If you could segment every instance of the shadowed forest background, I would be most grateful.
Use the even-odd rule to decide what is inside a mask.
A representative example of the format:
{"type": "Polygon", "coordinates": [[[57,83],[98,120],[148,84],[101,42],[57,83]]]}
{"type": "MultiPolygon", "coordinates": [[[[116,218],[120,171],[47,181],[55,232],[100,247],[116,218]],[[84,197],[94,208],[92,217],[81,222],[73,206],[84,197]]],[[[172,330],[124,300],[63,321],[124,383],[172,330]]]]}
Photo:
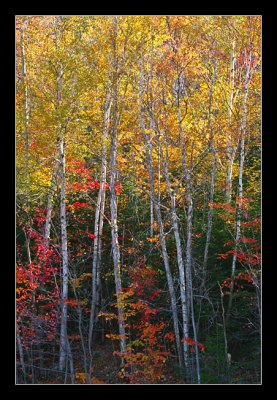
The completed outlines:
{"type": "Polygon", "coordinates": [[[17,199],[16,220],[16,384],[256,384],[261,382],[261,259],[260,248],[261,212],[261,16],[107,16],[17,16],[15,21],[16,37],[16,180],[17,199]]]}

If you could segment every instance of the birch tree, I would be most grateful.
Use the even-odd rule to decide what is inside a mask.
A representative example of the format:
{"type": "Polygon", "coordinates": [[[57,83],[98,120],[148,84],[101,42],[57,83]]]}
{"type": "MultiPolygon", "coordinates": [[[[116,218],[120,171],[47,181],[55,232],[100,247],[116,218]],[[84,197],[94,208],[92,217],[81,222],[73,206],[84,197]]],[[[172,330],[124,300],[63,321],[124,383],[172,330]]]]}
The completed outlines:
{"type": "Polygon", "coordinates": [[[124,320],[125,320],[124,313],[121,302],[122,287],[121,276],[121,264],[120,251],[118,239],[117,205],[116,193],[115,188],[117,171],[116,168],[117,144],[118,105],[118,59],[117,46],[118,24],[118,18],[115,16],[112,23],[112,34],[111,34],[113,58],[112,89],[112,100],[113,104],[112,108],[111,129],[111,138],[110,161],[110,191],[111,195],[110,200],[111,224],[112,244],[112,249],[114,269],[115,284],[117,300],[118,318],[120,341],[120,349],[123,354],[126,350],[126,336],[124,320]]]}

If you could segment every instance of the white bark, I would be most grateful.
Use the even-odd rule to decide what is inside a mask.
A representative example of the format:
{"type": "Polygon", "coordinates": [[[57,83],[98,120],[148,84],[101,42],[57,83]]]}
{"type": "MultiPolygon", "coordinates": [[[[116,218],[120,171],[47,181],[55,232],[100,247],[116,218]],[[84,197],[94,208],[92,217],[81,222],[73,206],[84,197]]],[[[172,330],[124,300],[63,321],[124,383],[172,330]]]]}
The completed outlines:
{"type": "Polygon", "coordinates": [[[53,209],[53,205],[54,195],[57,183],[57,176],[59,171],[60,163],[58,157],[55,161],[55,163],[52,178],[50,190],[48,195],[47,208],[47,212],[44,231],[44,237],[45,247],[48,248],[49,244],[51,225],[52,213],[53,209]]]}
{"type": "MultiPolygon", "coordinates": [[[[231,135],[228,131],[227,136],[227,143],[226,147],[227,155],[227,159],[226,182],[226,200],[229,204],[231,202],[232,194],[232,184],[233,166],[237,148],[237,143],[233,145],[231,135]]],[[[232,47],[230,55],[230,81],[229,79],[231,89],[228,107],[228,123],[230,129],[232,122],[233,106],[234,94],[235,72],[235,40],[233,40],[232,47]]]]}
{"type": "Polygon", "coordinates": [[[193,205],[193,202],[191,192],[191,181],[190,172],[187,166],[186,151],[184,139],[185,137],[184,130],[182,122],[182,118],[180,104],[177,98],[178,116],[178,121],[180,132],[180,136],[181,142],[180,144],[181,148],[181,152],[182,162],[184,173],[186,185],[186,197],[187,211],[186,215],[187,219],[187,227],[186,232],[187,230],[186,252],[185,265],[186,281],[187,303],[189,308],[190,303],[191,289],[191,284],[190,282],[191,276],[190,272],[191,268],[191,253],[192,231],[193,205]]]}
{"type": "Polygon", "coordinates": [[[92,346],[93,332],[96,316],[96,307],[99,297],[98,293],[99,291],[100,275],[99,271],[100,265],[101,241],[103,226],[103,217],[105,205],[105,195],[106,191],[105,187],[107,172],[107,150],[106,145],[108,134],[110,118],[111,101],[109,92],[110,88],[108,88],[105,105],[104,116],[104,126],[102,138],[101,174],[101,178],[95,213],[94,232],[95,236],[93,246],[92,277],[92,292],[91,307],[89,327],[89,338],[88,342],[90,357],[90,372],[92,365],[92,346]]]}
{"type": "MultiPolygon", "coordinates": [[[[178,218],[175,205],[175,195],[172,188],[168,169],[168,146],[166,141],[166,159],[164,159],[163,150],[159,141],[159,147],[165,175],[168,192],[170,198],[171,206],[170,210],[172,223],[176,246],[178,268],[179,272],[180,282],[181,306],[182,310],[182,320],[183,336],[186,340],[189,336],[189,322],[187,302],[186,289],[185,269],[183,257],[181,244],[181,240],[179,230],[178,218]]],[[[186,341],[183,342],[184,360],[185,368],[189,369],[189,350],[188,345],[186,341]]]]}
{"type": "Polygon", "coordinates": [[[191,186],[191,173],[187,165],[187,158],[185,142],[185,134],[182,122],[183,118],[182,117],[181,109],[178,94],[176,100],[178,112],[178,122],[180,131],[181,147],[181,154],[185,180],[186,186],[187,219],[187,233],[186,250],[185,265],[186,283],[186,287],[187,305],[188,313],[191,317],[192,327],[193,328],[194,340],[196,343],[195,347],[196,357],[197,381],[200,385],[200,375],[199,354],[197,342],[197,334],[195,321],[194,308],[193,290],[192,281],[192,232],[193,210],[193,202],[191,186]],[[190,304],[190,310],[188,309],[190,304]]]}
{"type": "Polygon", "coordinates": [[[157,197],[155,192],[154,179],[153,164],[152,155],[150,149],[150,145],[145,130],[145,125],[143,107],[143,80],[142,61],[141,57],[139,89],[140,115],[140,124],[141,130],[143,134],[145,144],[146,160],[147,167],[149,179],[151,198],[153,202],[158,225],[159,227],[159,238],[167,280],[170,298],[172,314],[176,344],[176,348],[178,356],[179,364],[182,365],[182,355],[180,338],[176,296],[167,250],[160,207],[160,203],[157,197]]]}
{"type": "Polygon", "coordinates": [[[208,126],[210,138],[209,138],[211,149],[213,162],[212,164],[211,181],[210,185],[209,202],[210,204],[208,212],[208,217],[206,239],[203,262],[203,274],[201,286],[201,290],[202,294],[204,294],[206,279],[207,268],[208,260],[209,248],[211,239],[213,216],[213,209],[212,205],[214,198],[215,177],[216,171],[216,157],[213,134],[212,117],[212,108],[213,90],[216,78],[216,64],[214,60],[214,71],[211,83],[209,98],[209,115],[208,126]]]}
{"type": "Polygon", "coordinates": [[[20,332],[19,331],[18,325],[16,322],[16,337],[18,350],[19,354],[19,358],[22,370],[23,376],[23,380],[25,384],[27,383],[26,378],[27,378],[25,365],[24,356],[23,348],[21,340],[20,332]]]}
{"type": "Polygon", "coordinates": [[[20,39],[21,61],[21,72],[22,76],[23,96],[23,126],[24,148],[24,172],[26,177],[28,177],[28,172],[29,150],[29,134],[28,130],[29,120],[29,98],[27,78],[27,70],[25,50],[25,31],[27,27],[28,23],[28,17],[24,17],[20,31],[20,39]]]}
{"type": "Polygon", "coordinates": [[[59,369],[64,371],[67,358],[68,349],[67,330],[67,310],[68,290],[68,260],[67,237],[66,212],[65,193],[65,165],[64,142],[63,135],[60,139],[60,181],[61,185],[60,194],[60,212],[61,234],[61,243],[62,265],[62,282],[61,305],[61,319],[60,342],[60,348],[59,369]]]}
{"type": "MultiPolygon", "coordinates": [[[[240,160],[238,182],[238,201],[237,210],[236,225],[236,229],[235,242],[236,240],[235,251],[236,252],[238,246],[238,242],[241,236],[241,213],[242,209],[243,187],[243,173],[245,157],[245,141],[247,122],[247,101],[248,95],[249,85],[251,78],[250,68],[252,56],[250,51],[249,57],[247,61],[246,74],[244,88],[244,92],[242,108],[243,111],[242,116],[242,121],[240,129],[240,160]]],[[[233,296],[234,284],[234,278],[236,271],[236,265],[237,257],[235,253],[232,259],[231,276],[232,279],[231,283],[230,292],[227,310],[226,315],[226,323],[229,322],[233,296]]]]}
{"type": "Polygon", "coordinates": [[[113,57],[113,75],[112,84],[113,88],[112,92],[113,108],[112,120],[111,137],[110,164],[110,191],[111,195],[110,200],[111,224],[112,244],[112,248],[114,268],[114,272],[116,291],[117,298],[118,318],[120,341],[120,349],[123,354],[126,350],[126,336],[124,319],[125,320],[121,299],[122,288],[121,277],[121,266],[120,251],[118,239],[117,207],[117,203],[115,190],[116,178],[116,166],[117,144],[117,135],[118,113],[117,95],[118,77],[118,66],[117,43],[118,21],[116,15],[113,20],[113,35],[112,39],[113,57]]]}
{"type": "MultiPolygon", "coordinates": [[[[68,289],[68,283],[69,279],[68,270],[68,259],[67,236],[66,207],[66,188],[65,165],[65,144],[64,142],[65,126],[60,122],[59,131],[59,150],[60,178],[60,214],[61,236],[62,273],[61,276],[62,285],[61,292],[61,310],[60,335],[59,371],[64,371],[67,367],[68,356],[70,356],[69,351],[69,344],[67,334],[67,311],[68,289]]],[[[58,64],[57,89],[56,96],[56,110],[59,109],[62,98],[62,84],[63,70],[62,63],[59,59],[58,64]]],[[[59,42],[61,34],[60,28],[58,24],[58,19],[55,15],[54,20],[55,44],[57,49],[59,46],[59,42]]]]}

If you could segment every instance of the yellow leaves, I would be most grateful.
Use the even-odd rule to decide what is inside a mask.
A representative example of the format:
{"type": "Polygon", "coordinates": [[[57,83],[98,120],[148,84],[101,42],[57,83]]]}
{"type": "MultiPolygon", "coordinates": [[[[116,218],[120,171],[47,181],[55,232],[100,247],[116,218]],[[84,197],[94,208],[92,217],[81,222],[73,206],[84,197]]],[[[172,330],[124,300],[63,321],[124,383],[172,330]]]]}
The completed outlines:
{"type": "Polygon", "coordinates": [[[82,283],[83,283],[84,279],[89,278],[91,278],[92,274],[90,273],[84,273],[78,278],[72,279],[72,281],[71,282],[74,287],[79,288],[80,288],[82,283]]]}
{"type": "Polygon", "coordinates": [[[126,339],[128,335],[124,334],[126,335],[116,334],[107,334],[104,336],[112,340],[119,340],[126,339]]]}
{"type": "Polygon", "coordinates": [[[83,372],[77,372],[76,371],[75,376],[76,383],[86,383],[86,374],[83,372]]]}
{"type": "Polygon", "coordinates": [[[107,313],[101,312],[98,314],[98,318],[99,317],[105,318],[106,322],[114,319],[116,319],[119,317],[116,314],[112,313],[107,313]]]}
{"type": "MultiPolygon", "coordinates": [[[[86,373],[84,372],[76,372],[75,375],[75,380],[77,384],[85,384],[86,382],[86,373]]],[[[101,380],[94,376],[93,375],[91,382],[93,384],[105,384],[105,382],[101,380]]]]}

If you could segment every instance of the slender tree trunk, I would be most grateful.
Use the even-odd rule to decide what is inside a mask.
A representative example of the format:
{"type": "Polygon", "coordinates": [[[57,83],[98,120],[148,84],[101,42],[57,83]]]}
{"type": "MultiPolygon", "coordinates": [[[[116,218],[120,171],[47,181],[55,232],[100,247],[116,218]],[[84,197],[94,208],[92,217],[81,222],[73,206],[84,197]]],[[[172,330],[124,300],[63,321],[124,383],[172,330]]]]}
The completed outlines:
{"type": "MultiPolygon", "coordinates": [[[[200,384],[201,382],[200,368],[199,357],[199,352],[197,335],[197,331],[195,322],[194,307],[193,291],[192,282],[192,276],[190,280],[191,288],[191,295],[190,299],[191,303],[191,317],[192,323],[193,333],[195,344],[195,351],[196,365],[197,379],[197,383],[200,384]]],[[[191,274],[191,269],[190,272],[191,274]]]]}
{"type": "Polygon", "coordinates": [[[121,299],[122,290],[121,277],[121,273],[120,252],[118,238],[117,208],[116,195],[115,191],[116,173],[116,131],[113,126],[112,132],[111,155],[111,162],[110,185],[111,197],[110,201],[111,221],[112,244],[112,248],[114,268],[114,272],[116,291],[117,301],[120,343],[121,352],[124,353],[126,350],[126,336],[124,322],[125,319],[121,299]]]}
{"type": "MultiPolygon", "coordinates": [[[[211,205],[209,206],[208,215],[208,220],[207,227],[206,240],[204,252],[203,265],[203,275],[201,285],[201,290],[202,294],[204,293],[205,289],[207,273],[207,268],[209,252],[209,248],[210,244],[212,231],[213,215],[213,209],[211,205]]],[[[216,168],[216,160],[214,147],[212,151],[213,155],[213,161],[211,179],[210,188],[209,203],[211,204],[213,203],[214,195],[215,178],[216,168]]]]}
{"type": "MultiPolygon", "coordinates": [[[[181,147],[181,154],[185,180],[186,184],[186,191],[187,213],[187,232],[186,251],[185,266],[186,280],[187,304],[190,305],[190,310],[188,309],[188,313],[191,317],[192,324],[194,336],[194,340],[196,343],[196,357],[197,379],[198,383],[200,383],[200,376],[199,355],[197,341],[197,334],[195,322],[194,307],[193,289],[192,282],[192,232],[193,210],[193,201],[191,189],[191,173],[187,165],[187,158],[185,140],[185,135],[183,126],[182,121],[183,120],[180,105],[179,98],[179,94],[176,99],[178,111],[178,122],[180,131],[181,147]]],[[[180,88],[178,86],[178,93],[180,92],[180,88]]]]}
{"type": "Polygon", "coordinates": [[[24,148],[24,173],[26,178],[28,178],[29,170],[28,172],[29,150],[29,134],[28,130],[29,120],[29,97],[27,77],[27,70],[25,50],[25,31],[27,27],[28,23],[28,17],[24,17],[20,31],[20,39],[21,61],[21,72],[22,76],[23,96],[23,126],[24,148]]]}
{"type": "Polygon", "coordinates": [[[226,315],[226,324],[228,324],[230,318],[230,314],[232,305],[234,285],[234,278],[236,271],[236,262],[237,260],[236,251],[238,247],[238,242],[241,236],[241,213],[242,209],[243,189],[243,173],[245,157],[245,141],[247,122],[247,102],[249,85],[251,76],[250,73],[251,57],[251,51],[247,60],[246,75],[244,87],[244,93],[242,109],[243,109],[242,122],[240,130],[240,160],[238,182],[238,194],[236,224],[236,230],[235,241],[236,243],[235,248],[235,252],[233,256],[232,262],[231,273],[231,281],[230,292],[226,315]]]}
{"type": "Polygon", "coordinates": [[[120,341],[120,348],[122,353],[125,353],[126,349],[126,344],[125,319],[122,305],[121,296],[122,291],[121,274],[120,251],[118,239],[117,207],[116,192],[115,193],[116,175],[117,137],[118,111],[118,62],[117,45],[118,23],[117,15],[113,18],[112,37],[113,63],[112,92],[113,109],[112,116],[111,139],[110,162],[110,191],[111,195],[110,200],[111,224],[112,244],[112,248],[114,268],[114,273],[116,290],[118,314],[118,318],[120,341]]]}
{"type": "Polygon", "coordinates": [[[213,135],[214,137],[212,122],[212,109],[213,89],[215,84],[216,76],[216,64],[214,60],[214,73],[212,79],[209,98],[209,113],[208,128],[210,133],[210,137],[209,139],[211,148],[212,156],[212,167],[210,188],[209,199],[209,205],[207,227],[206,240],[204,252],[203,265],[203,273],[201,285],[201,291],[202,296],[204,294],[206,281],[207,269],[209,250],[210,243],[211,239],[212,228],[213,218],[213,209],[212,204],[214,200],[215,175],[216,173],[216,156],[215,151],[214,140],[213,135]]]}
{"type": "MultiPolygon", "coordinates": [[[[61,236],[62,273],[61,276],[61,303],[60,340],[59,365],[59,370],[63,371],[67,368],[67,364],[69,353],[69,343],[67,335],[67,311],[68,289],[69,274],[68,267],[67,229],[66,212],[66,187],[65,164],[65,142],[64,137],[66,128],[66,124],[60,122],[58,138],[59,153],[60,191],[60,214],[61,236]]],[[[62,100],[63,69],[61,60],[58,60],[57,77],[57,83],[56,102],[55,107],[58,111],[62,100]]],[[[58,21],[58,17],[54,16],[54,22],[55,44],[57,49],[59,48],[59,44],[62,34],[58,21]]],[[[59,18],[62,22],[63,17],[61,16],[59,18]]]]}
{"type": "Polygon", "coordinates": [[[92,273],[92,292],[91,307],[89,327],[89,338],[88,342],[90,357],[90,373],[91,375],[92,363],[92,346],[93,332],[96,315],[96,305],[99,297],[98,294],[99,289],[100,275],[98,270],[100,265],[99,260],[101,249],[101,239],[103,224],[103,216],[105,204],[105,187],[107,171],[107,152],[106,145],[108,134],[110,119],[111,100],[108,87],[108,90],[105,104],[104,119],[104,126],[102,139],[101,174],[101,181],[97,201],[95,214],[94,231],[95,238],[94,239],[93,250],[92,273]]]}
{"type": "Polygon", "coordinates": [[[47,212],[45,224],[44,233],[45,248],[47,249],[49,245],[50,232],[51,228],[51,221],[52,217],[53,205],[54,195],[57,183],[57,178],[59,170],[60,164],[60,160],[56,157],[52,178],[51,187],[48,195],[47,206],[47,212]]]}
{"type": "Polygon", "coordinates": [[[150,147],[145,130],[145,125],[143,107],[143,79],[142,60],[141,56],[140,65],[139,97],[140,107],[140,126],[143,134],[145,145],[146,157],[146,161],[149,179],[151,198],[153,202],[158,225],[159,227],[159,238],[164,264],[168,286],[170,298],[172,314],[174,329],[177,353],[180,367],[183,364],[182,359],[182,354],[180,338],[177,306],[177,302],[173,280],[170,266],[169,261],[165,239],[162,219],[159,200],[157,198],[155,191],[154,180],[153,163],[152,156],[150,151],[150,147]]]}
{"type": "Polygon", "coordinates": [[[65,193],[65,164],[64,143],[63,134],[61,134],[60,143],[60,181],[61,185],[60,200],[60,210],[61,232],[61,243],[62,265],[62,282],[61,305],[61,320],[60,343],[60,349],[59,368],[62,372],[65,368],[68,350],[67,329],[67,311],[68,289],[68,260],[67,237],[66,212],[65,193]]]}
{"type": "Polygon", "coordinates": [[[224,299],[224,294],[220,285],[219,282],[218,283],[220,290],[221,303],[222,313],[223,332],[224,338],[224,346],[226,362],[229,363],[228,349],[228,345],[226,329],[226,320],[225,316],[224,299]]]}
{"type": "MultiPolygon", "coordinates": [[[[159,140],[159,147],[167,185],[168,193],[170,197],[171,205],[171,217],[172,223],[176,246],[178,268],[179,272],[180,282],[181,306],[182,310],[182,318],[183,338],[188,340],[189,334],[189,321],[187,303],[186,289],[185,268],[184,264],[181,244],[181,240],[179,230],[178,218],[175,205],[175,199],[172,186],[171,185],[168,168],[168,145],[166,141],[166,159],[165,161],[161,145],[159,140]]],[[[189,352],[188,345],[186,341],[183,342],[184,360],[184,364],[187,370],[189,369],[189,352]]]]}
{"type": "MultiPolygon", "coordinates": [[[[227,148],[226,146],[227,153],[227,158],[226,181],[226,199],[227,203],[231,203],[232,193],[232,185],[233,165],[235,157],[237,146],[232,143],[231,132],[227,132],[227,148]]],[[[230,83],[231,89],[228,107],[228,121],[229,129],[231,128],[232,122],[233,106],[234,94],[235,72],[235,40],[233,40],[231,53],[230,56],[230,83]]]]}
{"type": "Polygon", "coordinates": [[[178,113],[178,122],[180,131],[180,135],[181,143],[180,142],[182,162],[184,173],[186,185],[186,189],[187,219],[187,227],[186,232],[187,230],[186,253],[185,263],[186,283],[187,300],[188,308],[191,303],[190,301],[191,291],[191,284],[190,282],[191,276],[190,272],[191,268],[191,253],[192,231],[193,205],[193,202],[191,192],[191,180],[190,171],[188,170],[187,163],[184,128],[183,129],[181,110],[180,106],[179,99],[177,99],[178,113]]]}
{"type": "Polygon", "coordinates": [[[23,346],[22,345],[21,338],[17,322],[16,325],[16,338],[19,355],[19,358],[23,375],[23,381],[25,385],[27,382],[27,378],[25,365],[24,358],[23,346]]]}
{"type": "Polygon", "coordinates": [[[101,264],[102,252],[102,243],[103,227],[104,217],[105,205],[106,191],[103,191],[102,194],[101,206],[99,222],[99,238],[98,249],[97,270],[97,293],[96,306],[98,310],[100,306],[101,292],[101,270],[102,262],[101,264]]]}

